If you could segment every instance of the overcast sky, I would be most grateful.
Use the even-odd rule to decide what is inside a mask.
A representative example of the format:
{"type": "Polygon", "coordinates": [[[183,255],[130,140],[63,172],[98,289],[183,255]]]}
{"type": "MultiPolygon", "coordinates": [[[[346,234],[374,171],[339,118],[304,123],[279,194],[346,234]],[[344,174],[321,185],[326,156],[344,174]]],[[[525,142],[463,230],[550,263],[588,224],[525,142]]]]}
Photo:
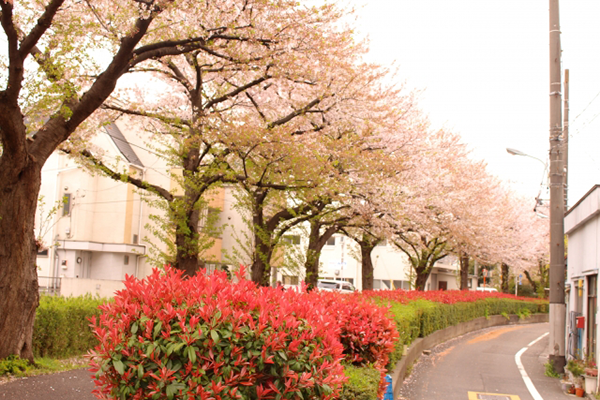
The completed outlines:
{"type": "MultiPolygon", "coordinates": [[[[518,149],[542,160],[547,160],[549,147],[549,30],[548,1],[536,0],[347,0],[358,6],[358,27],[370,37],[371,59],[383,64],[397,63],[402,76],[410,87],[424,90],[419,102],[435,127],[444,126],[460,134],[473,150],[473,157],[487,161],[490,172],[511,183],[515,190],[526,196],[536,197],[543,174],[543,164],[531,158],[512,156],[505,151],[507,147],[518,149]]],[[[600,87],[600,0],[563,0],[560,5],[561,38],[563,52],[562,65],[570,71],[570,144],[569,205],[573,204],[600,180],[599,148],[600,110],[600,87]]]]}

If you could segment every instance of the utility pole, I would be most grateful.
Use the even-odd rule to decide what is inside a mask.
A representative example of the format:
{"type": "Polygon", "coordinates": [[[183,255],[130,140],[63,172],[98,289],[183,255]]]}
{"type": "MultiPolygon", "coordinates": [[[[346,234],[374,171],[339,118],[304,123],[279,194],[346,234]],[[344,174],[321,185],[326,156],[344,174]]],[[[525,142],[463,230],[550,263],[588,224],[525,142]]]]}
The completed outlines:
{"type": "Polygon", "coordinates": [[[565,213],[568,208],[568,158],[569,154],[568,150],[569,134],[569,69],[565,69],[564,84],[564,91],[563,114],[563,133],[562,137],[563,143],[563,153],[562,151],[563,158],[564,180],[564,207],[565,213]]]}
{"type": "Polygon", "coordinates": [[[549,0],[549,20],[550,104],[550,158],[550,278],[550,348],[549,361],[554,365],[555,371],[562,373],[566,364],[565,353],[565,315],[566,311],[564,286],[565,276],[564,243],[564,196],[562,152],[562,124],[561,111],[562,105],[561,96],[561,56],[559,10],[559,0],[549,0]]]}

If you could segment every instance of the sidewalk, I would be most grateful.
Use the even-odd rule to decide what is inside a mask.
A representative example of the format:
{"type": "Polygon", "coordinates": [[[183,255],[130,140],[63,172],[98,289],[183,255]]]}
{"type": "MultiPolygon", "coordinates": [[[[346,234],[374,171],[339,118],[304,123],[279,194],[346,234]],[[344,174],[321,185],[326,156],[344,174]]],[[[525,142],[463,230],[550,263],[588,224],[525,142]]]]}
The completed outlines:
{"type": "Polygon", "coordinates": [[[94,400],[97,398],[91,393],[95,386],[91,377],[92,375],[86,367],[85,369],[79,369],[48,375],[42,375],[31,377],[18,379],[0,385],[0,399],[5,400],[94,400]]]}

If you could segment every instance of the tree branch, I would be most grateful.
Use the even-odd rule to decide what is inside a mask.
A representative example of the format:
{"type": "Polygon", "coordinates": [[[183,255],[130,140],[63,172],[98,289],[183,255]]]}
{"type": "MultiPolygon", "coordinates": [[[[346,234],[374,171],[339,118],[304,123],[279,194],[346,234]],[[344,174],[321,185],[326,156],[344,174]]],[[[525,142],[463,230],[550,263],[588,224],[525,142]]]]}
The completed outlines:
{"type": "MultiPolygon", "coordinates": [[[[128,174],[122,174],[115,171],[106,165],[87,150],[83,150],[79,154],[86,159],[107,176],[114,180],[129,183],[141,189],[147,190],[158,195],[167,201],[170,202],[174,200],[174,196],[167,190],[157,185],[135,178],[128,174]]],[[[64,152],[69,153],[69,150],[64,152]]]]}
{"type": "Polygon", "coordinates": [[[52,0],[46,7],[42,15],[37,21],[37,23],[30,32],[21,42],[20,51],[22,58],[25,58],[37,44],[42,35],[46,32],[51,25],[54,17],[65,0],[52,0]]]}
{"type": "Polygon", "coordinates": [[[322,101],[319,99],[315,99],[302,108],[297,110],[278,120],[268,124],[268,129],[271,129],[277,126],[283,125],[291,120],[296,117],[304,114],[313,107],[322,101]]]}
{"type": "MultiPolygon", "coordinates": [[[[211,100],[204,105],[203,109],[208,109],[214,105],[220,103],[241,93],[252,87],[258,85],[266,80],[272,77],[266,73],[265,75],[238,88],[220,97],[211,100]]],[[[268,71],[268,66],[267,69],[268,71]]]]}

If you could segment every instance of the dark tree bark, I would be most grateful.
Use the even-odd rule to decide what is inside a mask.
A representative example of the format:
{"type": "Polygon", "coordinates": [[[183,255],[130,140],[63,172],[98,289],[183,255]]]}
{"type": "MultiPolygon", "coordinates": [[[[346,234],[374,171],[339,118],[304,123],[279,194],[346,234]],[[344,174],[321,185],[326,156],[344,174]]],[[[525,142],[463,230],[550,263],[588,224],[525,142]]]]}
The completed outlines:
{"type": "Polygon", "coordinates": [[[34,231],[34,221],[41,178],[41,165],[37,165],[30,159],[22,165],[2,165],[6,169],[0,176],[0,342],[0,360],[14,354],[33,363],[32,340],[34,318],[39,299],[36,261],[37,249],[34,231]]]}
{"type": "Polygon", "coordinates": [[[373,250],[376,244],[364,244],[364,242],[360,246],[361,251],[362,267],[362,290],[373,290],[374,272],[374,268],[371,256],[373,250]]]}
{"type": "Polygon", "coordinates": [[[269,217],[265,217],[265,202],[270,189],[262,187],[258,187],[251,190],[246,187],[246,190],[252,198],[252,227],[255,240],[253,258],[251,268],[251,280],[261,286],[270,286],[271,276],[271,260],[276,247],[284,233],[295,225],[310,219],[313,204],[305,204],[289,209],[281,209],[273,215],[269,217]],[[280,225],[285,222],[285,226],[280,225]]]}
{"type": "Polygon", "coordinates": [[[373,250],[377,244],[381,240],[365,232],[364,231],[360,240],[356,240],[360,247],[361,255],[361,266],[362,290],[373,290],[374,268],[371,255],[373,250]]]}
{"type": "Polygon", "coordinates": [[[321,230],[323,226],[318,220],[311,220],[310,225],[311,229],[309,235],[309,241],[307,249],[305,267],[306,274],[305,275],[305,283],[310,287],[316,287],[319,278],[318,273],[320,255],[323,248],[326,243],[338,229],[337,226],[331,226],[326,229],[322,235],[321,230]]]}
{"type": "Polygon", "coordinates": [[[464,252],[460,252],[460,289],[463,290],[468,290],[468,280],[469,280],[468,276],[469,266],[469,255],[464,252]]]}
{"type": "Polygon", "coordinates": [[[426,259],[421,259],[418,264],[418,265],[414,267],[416,273],[415,286],[415,290],[424,291],[426,286],[427,281],[431,273],[431,268],[429,267],[426,259]]]}
{"type": "Polygon", "coordinates": [[[198,210],[193,210],[189,215],[189,217],[182,223],[186,224],[187,232],[177,229],[175,239],[176,249],[177,249],[174,267],[180,270],[182,270],[185,276],[194,276],[201,267],[198,249],[199,231],[198,233],[199,215],[198,210]]]}
{"type": "Polygon", "coordinates": [[[407,255],[410,263],[416,274],[415,283],[415,290],[425,290],[426,283],[436,262],[442,259],[448,255],[447,243],[444,239],[438,238],[428,239],[425,235],[421,235],[418,242],[413,242],[404,234],[398,232],[398,237],[402,240],[393,242],[399,249],[407,255]]]}
{"type": "Polygon", "coordinates": [[[506,263],[502,263],[501,267],[502,271],[502,276],[501,289],[503,293],[508,293],[509,291],[509,267],[506,263]]]}
{"type": "Polygon", "coordinates": [[[539,285],[538,282],[535,281],[530,274],[530,272],[526,270],[523,271],[528,281],[532,287],[534,292],[538,292],[539,285]]]}
{"type": "MultiPolygon", "coordinates": [[[[107,69],[81,98],[67,97],[63,104],[71,111],[68,119],[59,113],[48,120],[42,129],[30,138],[27,137],[24,116],[19,104],[25,68],[25,61],[32,54],[40,54],[36,44],[49,28],[64,0],[52,0],[48,4],[43,15],[29,33],[18,34],[20,27],[13,25],[13,2],[0,2],[1,11],[0,18],[8,43],[9,54],[8,83],[5,90],[0,91],[0,141],[2,148],[0,159],[0,360],[12,354],[33,361],[32,340],[35,311],[39,303],[36,260],[37,250],[34,229],[35,216],[41,181],[41,170],[45,162],[55,149],[70,136],[81,123],[93,113],[112,92],[119,77],[131,66],[134,48],[145,34],[153,18],[139,19],[135,23],[137,31],[121,41],[121,51],[116,54],[107,69]]],[[[49,81],[60,79],[47,60],[42,56],[36,60],[49,81]]]]}

